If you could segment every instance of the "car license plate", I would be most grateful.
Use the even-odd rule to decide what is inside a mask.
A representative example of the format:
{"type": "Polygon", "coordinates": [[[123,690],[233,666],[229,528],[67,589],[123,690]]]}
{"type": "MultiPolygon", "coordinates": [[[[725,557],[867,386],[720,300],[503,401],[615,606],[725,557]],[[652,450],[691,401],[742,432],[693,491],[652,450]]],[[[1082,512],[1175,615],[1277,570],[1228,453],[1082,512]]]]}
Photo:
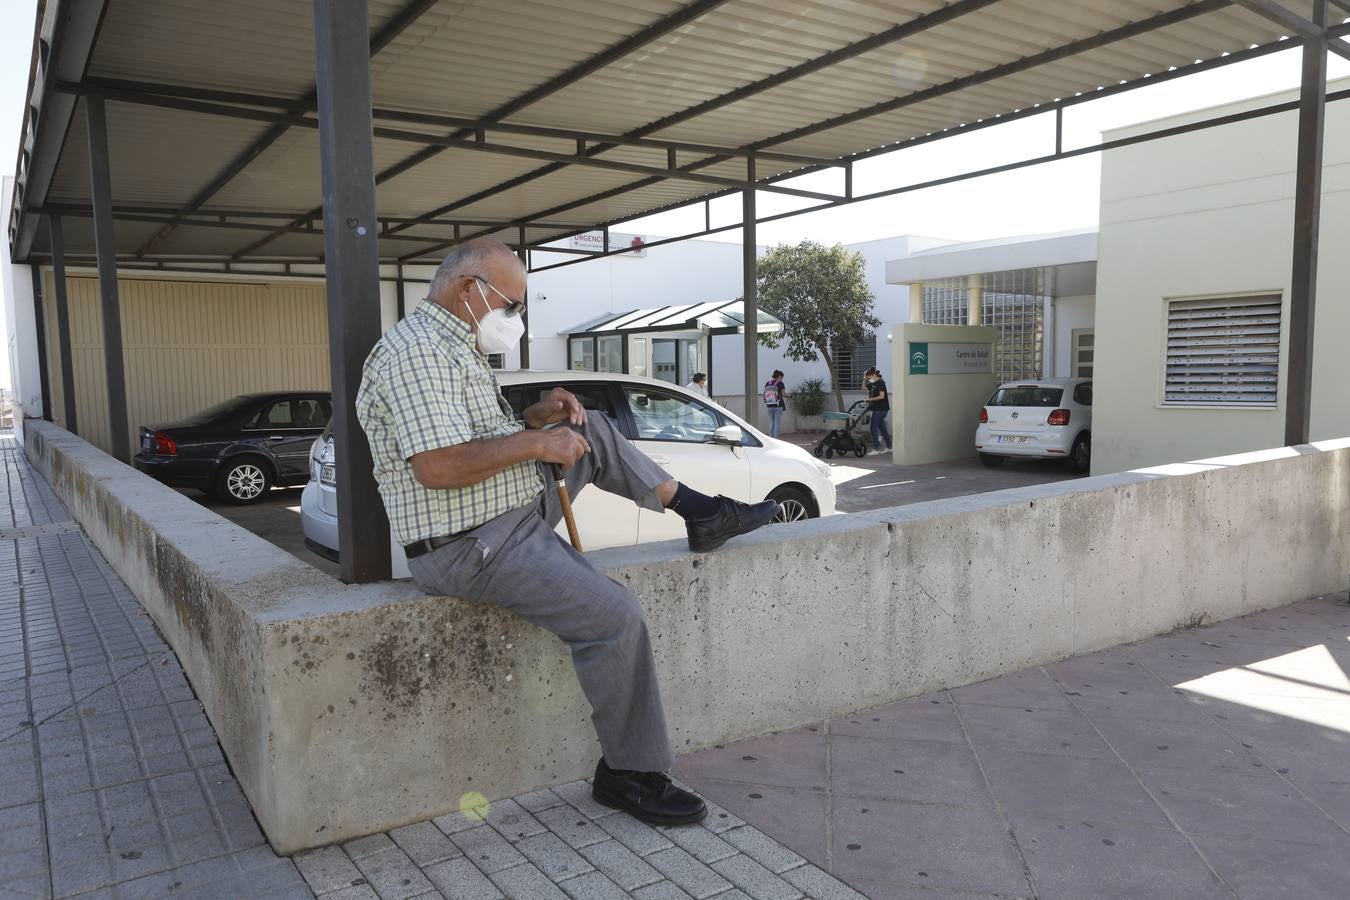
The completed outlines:
{"type": "Polygon", "coordinates": [[[1020,444],[1025,443],[1030,439],[1026,436],[1006,435],[1001,435],[999,438],[999,443],[1006,444],[1020,444]]]}
{"type": "Polygon", "coordinates": [[[332,485],[336,483],[336,472],[335,465],[331,464],[325,464],[321,466],[320,479],[321,483],[332,485]]]}

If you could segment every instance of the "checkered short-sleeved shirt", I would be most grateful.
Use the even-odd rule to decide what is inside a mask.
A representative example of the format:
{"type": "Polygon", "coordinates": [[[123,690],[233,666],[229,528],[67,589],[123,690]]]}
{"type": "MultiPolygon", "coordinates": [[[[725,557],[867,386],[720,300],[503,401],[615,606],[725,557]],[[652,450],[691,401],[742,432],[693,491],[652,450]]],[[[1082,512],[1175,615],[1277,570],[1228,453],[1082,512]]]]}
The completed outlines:
{"type": "Polygon", "coordinates": [[[525,428],[514,417],[486,360],[475,349],[475,335],[466,324],[435,303],[425,302],[382,337],[367,358],[355,404],[357,415],[371,446],[375,475],[395,539],[401,544],[464,531],[532,501],[543,490],[544,482],[534,461],[521,462],[475,485],[451,489],[428,489],[416,480],[409,459],[416,454],[474,440],[507,436],[525,428]]]}

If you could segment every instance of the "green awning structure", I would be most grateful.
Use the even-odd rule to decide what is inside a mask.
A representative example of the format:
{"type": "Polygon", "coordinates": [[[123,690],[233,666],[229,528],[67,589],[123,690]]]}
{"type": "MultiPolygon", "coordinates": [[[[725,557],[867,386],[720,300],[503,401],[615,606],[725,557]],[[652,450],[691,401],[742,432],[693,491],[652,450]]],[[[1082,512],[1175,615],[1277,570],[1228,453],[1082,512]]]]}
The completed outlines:
{"type": "MultiPolygon", "coordinates": [[[[716,301],[633,310],[622,313],[609,313],[578,325],[559,333],[575,337],[586,335],[629,334],[701,330],[713,335],[744,333],[746,320],[743,300],[738,299],[730,301],[716,301]]],[[[774,334],[783,332],[783,322],[769,313],[757,310],[757,333],[774,334]]]]}

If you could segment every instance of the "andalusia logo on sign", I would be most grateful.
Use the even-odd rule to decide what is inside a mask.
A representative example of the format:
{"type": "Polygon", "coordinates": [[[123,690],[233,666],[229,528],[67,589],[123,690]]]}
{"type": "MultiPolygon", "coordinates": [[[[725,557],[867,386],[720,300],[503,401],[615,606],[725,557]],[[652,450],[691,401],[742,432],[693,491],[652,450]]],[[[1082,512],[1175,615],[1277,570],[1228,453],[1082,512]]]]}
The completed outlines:
{"type": "Polygon", "coordinates": [[[928,342],[909,342],[909,374],[928,374],[928,342]]]}

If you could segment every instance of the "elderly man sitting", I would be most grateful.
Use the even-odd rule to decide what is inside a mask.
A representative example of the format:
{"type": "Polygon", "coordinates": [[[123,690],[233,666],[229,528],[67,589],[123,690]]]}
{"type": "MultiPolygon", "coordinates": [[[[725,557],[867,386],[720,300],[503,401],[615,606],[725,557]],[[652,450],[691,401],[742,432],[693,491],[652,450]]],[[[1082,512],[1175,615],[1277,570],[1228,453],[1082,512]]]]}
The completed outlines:
{"type": "Polygon", "coordinates": [[[484,354],[507,352],[522,336],[527,276],[519,260],[501,243],[479,239],[456,246],[439,266],[426,302],[382,337],[366,361],[355,409],[371,446],[377,480],[395,538],[404,545],[413,577],[424,591],[496,604],[557,635],[570,648],[577,677],[593,709],[592,719],[603,751],[592,786],[595,800],[655,824],[683,824],[701,821],[707,810],[699,797],[675,787],[664,773],[674,761],[643,611],[630,590],[603,575],[553,531],[562,514],[557,496],[546,489],[541,464],[563,465],[572,496],[588,483],[656,511],[667,510],[685,519],[691,551],[709,551],[772,520],[778,511],[774,501],[748,505],[722,497],[709,497],[676,482],[628,442],[606,416],[588,413],[572,394],[558,388],[515,420],[484,354]]]}

